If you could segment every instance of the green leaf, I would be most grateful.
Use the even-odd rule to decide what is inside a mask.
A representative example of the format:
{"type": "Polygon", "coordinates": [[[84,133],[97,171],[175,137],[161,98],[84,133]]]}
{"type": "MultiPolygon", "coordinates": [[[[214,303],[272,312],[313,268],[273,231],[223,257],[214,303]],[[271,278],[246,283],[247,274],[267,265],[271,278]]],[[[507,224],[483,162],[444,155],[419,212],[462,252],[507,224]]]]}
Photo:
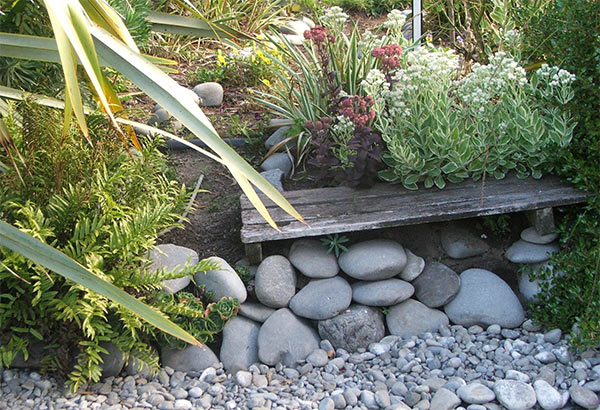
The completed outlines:
{"type": "Polygon", "coordinates": [[[30,328],[29,331],[34,337],[41,341],[43,340],[43,337],[39,332],[32,328],[30,328]]]}
{"type": "Polygon", "coordinates": [[[386,170],[379,171],[378,176],[383,180],[387,182],[395,182],[398,180],[398,176],[391,170],[390,169],[386,169],[386,170]]]}
{"type": "Polygon", "coordinates": [[[418,174],[413,174],[404,178],[403,183],[405,186],[410,185],[408,186],[417,185],[415,184],[419,181],[420,177],[418,174]]]}
{"type": "Polygon", "coordinates": [[[403,183],[403,185],[406,189],[413,190],[418,190],[418,188],[417,184],[409,184],[403,183]]]}
{"type": "Polygon", "coordinates": [[[199,37],[207,37],[220,39],[237,38],[251,39],[251,37],[245,34],[218,23],[211,23],[195,18],[187,17],[171,14],[155,12],[149,12],[147,18],[151,25],[152,31],[172,34],[189,35],[199,37]]]}
{"type": "Polygon", "coordinates": [[[444,188],[446,184],[445,181],[442,176],[438,176],[434,178],[434,182],[435,184],[439,189],[443,189],[444,188]]]}
{"type": "Polygon", "coordinates": [[[453,163],[449,163],[442,167],[442,171],[446,174],[450,174],[454,172],[459,168],[457,164],[453,163]]]}
{"type": "Polygon", "coordinates": [[[425,178],[424,185],[424,186],[429,189],[429,188],[433,187],[434,183],[434,181],[433,177],[429,176],[425,178]]]}
{"type": "Polygon", "coordinates": [[[30,259],[34,262],[76,283],[84,286],[120,304],[141,318],[159,329],[191,344],[201,345],[194,337],[170,321],[161,313],[156,311],[112,284],[98,277],[78,263],[56,249],[51,247],[4,222],[0,220],[0,245],[20,254],[30,259]]]}

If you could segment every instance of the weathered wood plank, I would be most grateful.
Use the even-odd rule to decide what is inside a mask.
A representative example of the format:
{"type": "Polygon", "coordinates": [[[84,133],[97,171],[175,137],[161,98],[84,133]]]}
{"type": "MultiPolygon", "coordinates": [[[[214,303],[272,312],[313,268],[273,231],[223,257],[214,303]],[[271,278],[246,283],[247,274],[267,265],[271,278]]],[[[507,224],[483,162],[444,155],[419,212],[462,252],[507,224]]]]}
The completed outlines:
{"type": "Polygon", "coordinates": [[[306,220],[310,227],[304,225],[288,215],[264,197],[267,208],[281,229],[281,233],[269,227],[246,199],[242,196],[242,243],[252,243],[308,236],[357,231],[473,217],[552,207],[583,202],[587,194],[562,183],[557,177],[548,176],[538,180],[519,180],[514,177],[486,181],[483,205],[481,201],[481,184],[468,181],[458,184],[450,184],[443,190],[434,189],[410,191],[396,185],[382,184],[366,190],[355,190],[348,188],[325,188],[313,190],[290,191],[283,194],[306,220]]]}
{"type": "MultiPolygon", "coordinates": [[[[475,182],[470,180],[457,184],[449,183],[442,191],[436,188],[428,189],[421,188],[415,191],[407,190],[400,185],[380,183],[368,189],[355,189],[344,187],[307,189],[309,190],[286,191],[283,195],[290,201],[297,205],[304,204],[310,204],[325,203],[338,200],[348,200],[358,196],[365,199],[374,198],[396,197],[400,195],[408,195],[416,197],[423,195],[435,195],[439,197],[447,196],[452,197],[457,196],[459,192],[476,193],[479,198],[481,191],[481,182],[475,182]]],[[[523,191],[540,189],[547,190],[556,187],[567,187],[555,176],[546,176],[538,180],[530,178],[520,180],[513,176],[509,176],[501,180],[487,179],[484,192],[488,193],[490,189],[501,191],[515,189],[515,184],[519,184],[519,190],[523,191]]],[[[242,195],[242,209],[253,209],[252,204],[242,195]]],[[[263,194],[259,194],[264,203],[268,206],[276,206],[263,194]]]]}

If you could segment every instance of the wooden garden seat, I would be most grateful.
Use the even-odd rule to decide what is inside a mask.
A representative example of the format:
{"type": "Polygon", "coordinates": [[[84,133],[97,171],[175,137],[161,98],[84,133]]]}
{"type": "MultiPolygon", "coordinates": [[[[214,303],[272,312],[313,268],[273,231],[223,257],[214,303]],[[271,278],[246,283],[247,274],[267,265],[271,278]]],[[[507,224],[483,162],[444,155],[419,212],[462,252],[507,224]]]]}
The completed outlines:
{"type": "Polygon", "coordinates": [[[397,185],[380,183],[368,189],[360,190],[342,187],[311,189],[285,192],[284,195],[305,219],[309,227],[291,217],[263,195],[259,195],[282,232],[276,231],[265,222],[243,194],[241,198],[242,223],[241,240],[246,246],[247,257],[256,263],[262,259],[261,242],[342,233],[452,220],[520,211],[544,210],[551,216],[551,207],[585,202],[586,193],[564,183],[554,176],[546,176],[538,180],[530,178],[521,180],[512,175],[500,180],[487,179],[482,193],[482,183],[470,180],[457,184],[449,184],[442,190],[435,188],[412,191],[397,185]]]}

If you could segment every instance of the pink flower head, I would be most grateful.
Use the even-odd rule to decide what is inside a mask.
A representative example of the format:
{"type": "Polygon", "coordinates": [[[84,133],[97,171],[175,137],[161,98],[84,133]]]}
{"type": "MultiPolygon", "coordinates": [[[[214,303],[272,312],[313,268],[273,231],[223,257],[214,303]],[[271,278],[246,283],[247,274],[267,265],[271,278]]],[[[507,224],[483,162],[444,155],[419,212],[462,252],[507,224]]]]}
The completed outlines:
{"type": "Polygon", "coordinates": [[[318,25],[311,29],[304,32],[304,38],[308,40],[312,40],[317,46],[321,46],[327,40],[332,43],[336,42],[335,41],[335,37],[330,33],[329,33],[325,27],[318,25]]]}
{"type": "Polygon", "coordinates": [[[338,109],[339,114],[350,119],[356,127],[365,127],[375,116],[375,111],[370,108],[373,106],[373,100],[370,96],[364,97],[353,95],[343,98],[338,109]]]}
{"type": "Polygon", "coordinates": [[[401,46],[396,44],[390,44],[377,48],[372,51],[372,56],[380,60],[382,69],[386,71],[390,71],[400,67],[401,63],[399,57],[403,51],[401,46]]]}

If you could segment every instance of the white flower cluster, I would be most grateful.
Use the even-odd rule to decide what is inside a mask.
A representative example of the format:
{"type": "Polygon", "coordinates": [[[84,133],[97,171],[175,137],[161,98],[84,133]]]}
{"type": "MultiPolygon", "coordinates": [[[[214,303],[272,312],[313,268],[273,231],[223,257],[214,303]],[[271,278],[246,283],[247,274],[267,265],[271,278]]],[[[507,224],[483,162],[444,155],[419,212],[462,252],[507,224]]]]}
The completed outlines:
{"type": "Polygon", "coordinates": [[[354,123],[348,118],[339,114],[336,118],[336,121],[334,125],[332,125],[331,130],[334,136],[334,140],[341,143],[347,143],[352,136],[355,129],[354,123]]]}
{"type": "Polygon", "coordinates": [[[401,102],[407,99],[407,94],[418,92],[425,89],[436,90],[442,86],[450,83],[457,70],[459,63],[458,58],[452,50],[445,50],[429,46],[423,46],[408,52],[407,56],[408,67],[397,71],[393,78],[394,82],[388,100],[388,104],[395,106],[395,109],[390,111],[399,114],[405,114],[405,107],[401,102]]]}
{"type": "Polygon", "coordinates": [[[551,67],[544,63],[536,73],[539,79],[543,81],[548,83],[549,86],[554,87],[570,86],[576,79],[576,76],[565,70],[555,66],[551,67]]]}
{"type": "Polygon", "coordinates": [[[342,30],[349,17],[343,10],[341,7],[335,6],[331,6],[327,11],[321,18],[320,20],[323,25],[324,26],[336,31],[342,30]]]}
{"type": "Polygon", "coordinates": [[[348,149],[347,146],[348,142],[354,137],[355,124],[348,118],[344,116],[338,115],[334,124],[330,129],[332,132],[333,139],[336,143],[333,148],[335,155],[340,160],[342,168],[348,167],[352,167],[353,165],[348,158],[354,151],[348,149]]]}
{"type": "Polygon", "coordinates": [[[407,59],[409,66],[414,67],[419,69],[423,76],[428,78],[435,82],[453,77],[459,66],[459,59],[453,50],[446,50],[429,45],[417,48],[407,54],[407,59]]]}
{"type": "Polygon", "coordinates": [[[384,107],[388,108],[391,119],[405,117],[411,114],[410,109],[406,103],[410,98],[409,94],[421,92],[428,89],[439,89],[442,83],[448,87],[458,68],[459,60],[452,50],[445,50],[429,46],[424,46],[410,51],[406,55],[408,66],[395,72],[392,78],[393,82],[391,87],[382,71],[375,69],[371,70],[361,84],[366,95],[372,96],[374,100],[374,107],[377,112],[381,113],[385,112],[384,107]]]}
{"type": "Polygon", "coordinates": [[[407,12],[401,11],[394,8],[387,16],[387,20],[383,23],[383,27],[389,29],[402,29],[402,28],[406,22],[407,18],[407,12]]]}
{"type": "Polygon", "coordinates": [[[407,20],[408,11],[400,11],[395,9],[388,13],[386,21],[381,26],[386,29],[388,33],[394,42],[399,42],[404,40],[402,32],[402,29],[407,20]]]}
{"type": "Polygon", "coordinates": [[[521,35],[519,31],[515,29],[511,29],[504,33],[503,38],[504,46],[506,50],[519,50],[521,43],[521,35]]]}
{"type": "Polygon", "coordinates": [[[366,55],[366,54],[370,55],[373,49],[380,47],[383,45],[384,40],[373,33],[369,30],[365,30],[360,37],[360,41],[358,43],[358,47],[359,51],[366,55]]]}
{"type": "Polygon", "coordinates": [[[377,69],[370,70],[365,79],[361,82],[361,86],[364,90],[365,94],[372,97],[374,101],[374,108],[376,112],[382,112],[385,105],[385,101],[384,97],[386,92],[389,92],[389,84],[386,80],[385,75],[377,69]]]}
{"type": "Polygon", "coordinates": [[[519,65],[517,61],[510,57],[504,52],[497,52],[490,59],[489,65],[482,65],[478,63],[473,65],[472,72],[463,79],[458,82],[457,93],[458,98],[467,106],[477,111],[481,112],[485,111],[485,106],[493,100],[511,88],[524,86],[527,82],[525,70],[519,65]]]}

